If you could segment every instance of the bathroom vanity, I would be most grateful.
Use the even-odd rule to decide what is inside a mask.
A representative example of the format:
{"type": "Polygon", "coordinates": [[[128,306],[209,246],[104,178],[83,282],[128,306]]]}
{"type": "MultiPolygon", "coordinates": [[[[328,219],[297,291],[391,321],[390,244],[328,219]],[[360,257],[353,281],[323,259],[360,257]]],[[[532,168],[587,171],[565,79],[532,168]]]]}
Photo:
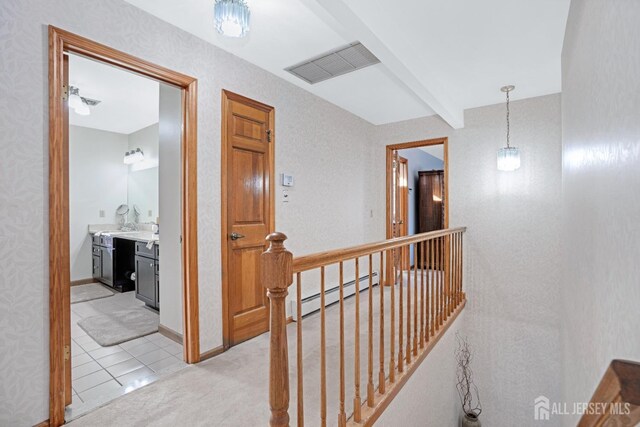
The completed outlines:
{"type": "Polygon", "coordinates": [[[130,232],[115,231],[111,232],[101,232],[97,235],[92,233],[93,269],[93,278],[119,292],[126,292],[134,290],[136,298],[144,302],[148,307],[159,310],[159,240],[158,235],[147,231],[136,231],[130,232]]]}

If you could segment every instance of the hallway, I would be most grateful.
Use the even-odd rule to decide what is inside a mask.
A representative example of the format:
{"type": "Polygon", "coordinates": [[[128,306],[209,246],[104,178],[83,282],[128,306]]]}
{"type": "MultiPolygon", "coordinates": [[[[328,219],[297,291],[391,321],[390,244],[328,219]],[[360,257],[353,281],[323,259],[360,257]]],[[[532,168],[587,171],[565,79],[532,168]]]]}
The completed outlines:
{"type": "MultiPolygon", "coordinates": [[[[72,426],[121,425],[144,426],[152,420],[154,425],[163,426],[183,425],[196,426],[210,425],[235,426],[265,425],[270,417],[268,402],[269,334],[267,333],[234,347],[220,355],[196,365],[190,366],[152,384],[121,397],[105,406],[72,422],[72,426]],[[247,400],[249,396],[255,397],[253,402],[247,400]]],[[[318,366],[318,375],[309,375],[304,377],[305,415],[305,425],[320,425],[320,389],[319,385],[320,337],[320,312],[304,317],[303,326],[304,365],[307,370],[312,366],[318,366]]],[[[339,387],[339,305],[335,304],[326,309],[327,403],[327,425],[333,425],[337,422],[339,387]]],[[[348,417],[353,410],[354,378],[353,356],[354,344],[355,296],[345,300],[345,406],[348,417]]],[[[367,379],[368,291],[361,291],[360,296],[360,347],[361,373],[360,392],[362,399],[366,399],[367,379]]],[[[294,425],[296,417],[296,323],[289,323],[288,328],[290,375],[290,417],[294,425]]],[[[379,286],[373,286],[374,323],[373,378],[376,388],[379,369],[379,286]]],[[[385,372],[388,371],[389,357],[390,287],[385,287],[385,372]]],[[[399,292],[396,287],[396,311],[399,292]]],[[[406,346],[406,327],[403,345],[406,346]]],[[[396,314],[396,330],[399,321],[396,314]]],[[[413,296],[413,276],[411,290],[413,296]]]]}

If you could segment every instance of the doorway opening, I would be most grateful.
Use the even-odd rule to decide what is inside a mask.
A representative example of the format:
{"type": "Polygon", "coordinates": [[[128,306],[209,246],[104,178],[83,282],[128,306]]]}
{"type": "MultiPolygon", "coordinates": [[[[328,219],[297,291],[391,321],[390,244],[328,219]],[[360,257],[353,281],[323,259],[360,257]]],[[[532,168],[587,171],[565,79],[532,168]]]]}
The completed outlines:
{"type": "MultiPolygon", "coordinates": [[[[386,235],[388,239],[448,228],[448,138],[434,139],[396,144],[386,146],[386,235]]],[[[415,254],[413,248],[406,253],[389,254],[387,261],[397,266],[396,271],[400,274],[414,264],[415,259],[421,259],[420,254],[415,254]]],[[[392,269],[388,269],[384,283],[390,285],[398,279],[393,277],[392,269]]]]}
{"type": "Polygon", "coordinates": [[[85,413],[116,397],[141,387],[189,363],[199,362],[197,286],[196,205],[196,103],[196,80],[53,27],[49,27],[50,157],[50,425],[56,426],[85,413]]]}

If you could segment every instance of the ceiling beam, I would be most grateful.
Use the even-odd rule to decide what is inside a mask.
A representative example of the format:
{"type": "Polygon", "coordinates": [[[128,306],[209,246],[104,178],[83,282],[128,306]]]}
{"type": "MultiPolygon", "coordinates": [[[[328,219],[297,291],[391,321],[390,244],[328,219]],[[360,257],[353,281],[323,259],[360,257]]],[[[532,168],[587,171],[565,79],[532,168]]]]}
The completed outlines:
{"type": "Polygon", "coordinates": [[[364,44],[382,63],[390,72],[398,83],[405,87],[423,103],[434,111],[454,129],[464,128],[464,114],[463,109],[457,106],[445,92],[444,86],[427,70],[420,70],[421,80],[416,76],[376,35],[343,0],[303,0],[301,1],[335,31],[350,41],[357,40],[364,44]]]}

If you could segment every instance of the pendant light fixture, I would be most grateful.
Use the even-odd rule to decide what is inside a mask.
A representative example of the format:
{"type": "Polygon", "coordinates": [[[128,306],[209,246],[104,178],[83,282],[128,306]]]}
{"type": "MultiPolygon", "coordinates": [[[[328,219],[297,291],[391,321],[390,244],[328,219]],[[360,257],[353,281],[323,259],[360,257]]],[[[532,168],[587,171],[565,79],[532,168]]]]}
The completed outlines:
{"type": "Polygon", "coordinates": [[[503,148],[499,149],[497,156],[497,169],[503,171],[514,171],[520,167],[520,154],[518,148],[510,146],[510,107],[509,103],[510,99],[510,92],[514,90],[516,86],[510,85],[501,88],[502,92],[506,93],[506,110],[507,132],[506,134],[507,146],[503,148]]]}
{"type": "Polygon", "coordinates": [[[248,6],[244,0],[216,0],[214,7],[215,29],[221,34],[228,37],[239,38],[244,37],[249,31],[250,15],[250,11],[248,6]]]}

